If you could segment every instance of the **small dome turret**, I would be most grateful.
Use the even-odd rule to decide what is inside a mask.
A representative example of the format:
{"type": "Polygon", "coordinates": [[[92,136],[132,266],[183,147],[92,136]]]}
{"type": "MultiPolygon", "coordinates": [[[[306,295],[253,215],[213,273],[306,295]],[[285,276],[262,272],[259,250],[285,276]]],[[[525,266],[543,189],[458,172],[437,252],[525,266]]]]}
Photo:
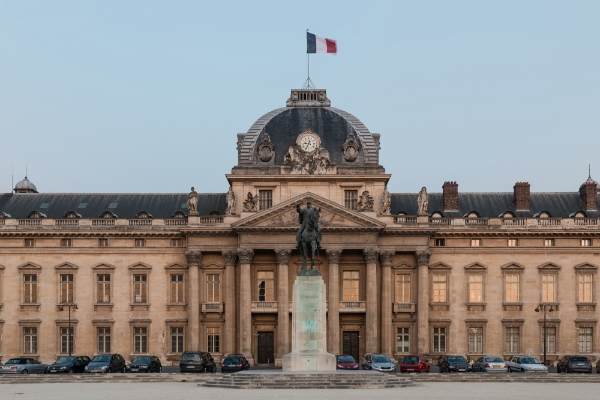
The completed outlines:
{"type": "Polygon", "coordinates": [[[17,183],[15,186],[14,191],[16,193],[38,193],[36,186],[30,181],[28,179],[26,175],[25,178],[17,183]]]}

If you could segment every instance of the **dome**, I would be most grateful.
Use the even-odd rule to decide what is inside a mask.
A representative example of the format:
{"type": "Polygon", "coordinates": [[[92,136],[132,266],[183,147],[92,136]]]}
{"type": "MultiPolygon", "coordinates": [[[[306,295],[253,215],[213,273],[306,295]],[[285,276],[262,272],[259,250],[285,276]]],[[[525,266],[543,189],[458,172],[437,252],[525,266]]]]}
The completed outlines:
{"type": "Polygon", "coordinates": [[[38,193],[36,186],[30,181],[28,179],[26,175],[25,178],[17,183],[15,186],[14,191],[17,193],[38,193]]]}

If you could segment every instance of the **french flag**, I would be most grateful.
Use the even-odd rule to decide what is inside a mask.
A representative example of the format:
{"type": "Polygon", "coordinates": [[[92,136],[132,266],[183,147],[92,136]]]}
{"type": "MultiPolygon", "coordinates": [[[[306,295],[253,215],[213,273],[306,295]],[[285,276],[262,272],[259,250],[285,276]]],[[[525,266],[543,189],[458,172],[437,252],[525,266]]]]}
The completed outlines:
{"type": "Polygon", "coordinates": [[[308,32],[307,33],[307,53],[337,53],[337,42],[334,40],[317,36],[308,32]]]}

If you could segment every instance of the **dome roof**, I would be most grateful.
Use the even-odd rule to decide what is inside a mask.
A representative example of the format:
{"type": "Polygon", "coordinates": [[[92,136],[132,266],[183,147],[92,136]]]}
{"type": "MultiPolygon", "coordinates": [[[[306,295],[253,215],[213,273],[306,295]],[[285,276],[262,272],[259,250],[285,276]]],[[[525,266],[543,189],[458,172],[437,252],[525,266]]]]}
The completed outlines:
{"type": "Polygon", "coordinates": [[[15,192],[31,192],[38,193],[36,186],[30,181],[28,179],[26,175],[25,178],[17,183],[14,188],[15,192]]]}

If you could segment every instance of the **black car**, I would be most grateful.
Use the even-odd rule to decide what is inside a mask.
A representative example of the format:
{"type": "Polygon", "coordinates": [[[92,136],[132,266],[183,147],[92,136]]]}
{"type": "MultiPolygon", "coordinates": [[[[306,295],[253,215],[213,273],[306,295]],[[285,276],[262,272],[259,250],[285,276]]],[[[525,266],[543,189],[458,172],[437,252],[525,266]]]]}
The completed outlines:
{"type": "Polygon", "coordinates": [[[567,355],[560,359],[557,364],[557,372],[559,373],[564,372],[568,373],[579,372],[588,373],[592,373],[592,365],[589,359],[585,356],[567,355]]]}
{"type": "Polygon", "coordinates": [[[125,372],[140,372],[149,373],[153,372],[160,373],[162,372],[162,366],[159,358],[155,356],[139,356],[134,359],[130,364],[126,366],[125,372]]]}
{"type": "Polygon", "coordinates": [[[246,358],[243,355],[237,354],[235,355],[230,355],[224,358],[222,362],[221,368],[221,372],[236,372],[250,369],[250,365],[246,358]]]}
{"type": "Polygon", "coordinates": [[[125,372],[126,363],[124,358],[118,354],[99,354],[94,357],[91,361],[85,368],[85,373],[102,373],[125,372]]]}
{"type": "Polygon", "coordinates": [[[66,356],[59,359],[53,364],[48,366],[47,371],[49,373],[81,373],[85,372],[85,368],[91,361],[89,357],[85,356],[66,356]]]}
{"type": "Polygon", "coordinates": [[[438,360],[438,365],[440,369],[440,373],[449,372],[471,372],[472,368],[468,361],[463,356],[449,355],[442,355],[438,360]]]}
{"type": "Polygon", "coordinates": [[[192,351],[190,352],[184,352],[179,366],[180,372],[210,372],[215,373],[217,369],[217,366],[215,362],[210,353],[198,351],[192,351]]]}

